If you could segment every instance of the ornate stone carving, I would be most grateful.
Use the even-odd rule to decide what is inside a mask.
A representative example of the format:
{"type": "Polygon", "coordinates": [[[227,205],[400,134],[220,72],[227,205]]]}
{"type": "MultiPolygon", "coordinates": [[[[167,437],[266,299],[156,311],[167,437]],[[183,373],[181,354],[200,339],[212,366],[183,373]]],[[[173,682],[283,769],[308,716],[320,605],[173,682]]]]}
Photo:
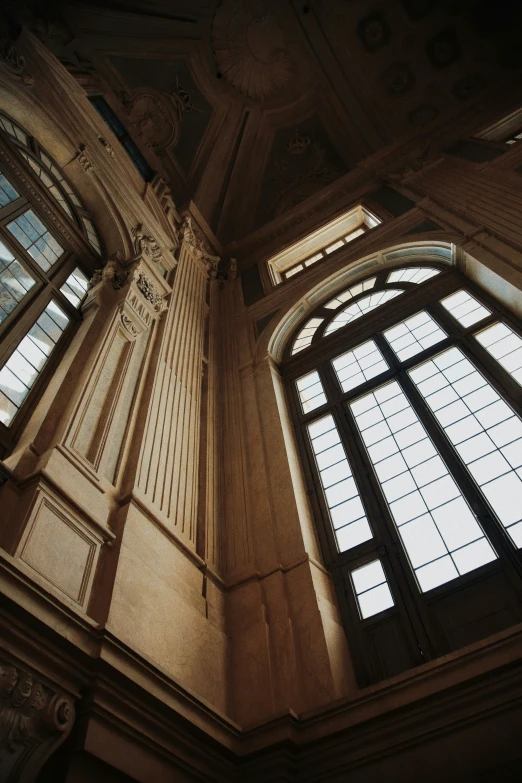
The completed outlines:
{"type": "Polygon", "coordinates": [[[98,140],[103,147],[111,158],[114,158],[115,155],[114,150],[112,146],[108,140],[104,137],[100,135],[97,136],[98,140]]]}
{"type": "Polygon", "coordinates": [[[35,779],[39,770],[52,751],[66,738],[72,727],[75,712],[73,703],[67,696],[45,687],[28,672],[3,659],[0,663],[0,780],[11,783],[22,780],[35,779]]]}
{"type": "Polygon", "coordinates": [[[140,88],[133,91],[130,96],[124,93],[120,97],[128,117],[145,145],[159,154],[164,150],[176,146],[179,141],[183,114],[202,111],[194,105],[189,92],[177,80],[169,93],[161,92],[153,88],[140,88]]]}
{"type": "Polygon", "coordinates": [[[219,70],[234,88],[255,100],[265,100],[285,91],[291,84],[293,73],[292,62],[282,27],[278,18],[280,11],[280,2],[272,0],[222,0],[214,16],[212,35],[214,53],[219,70]]]}
{"type": "Polygon", "coordinates": [[[126,313],[122,312],[121,315],[121,322],[124,329],[127,333],[131,339],[135,339],[139,333],[139,329],[134,322],[126,313]]]}
{"type": "Polygon", "coordinates": [[[128,276],[128,272],[119,272],[116,262],[110,259],[104,267],[96,270],[89,282],[88,289],[90,289],[102,282],[106,280],[110,281],[114,290],[118,290],[122,288],[128,276]]]}
{"type": "Polygon", "coordinates": [[[156,312],[159,314],[163,313],[167,309],[167,304],[162,294],[158,289],[154,281],[147,275],[143,272],[142,268],[138,266],[134,273],[133,278],[136,283],[136,285],[145,299],[150,302],[156,312]]]}
{"type": "Polygon", "coordinates": [[[34,82],[34,78],[25,70],[25,59],[18,51],[15,40],[18,34],[13,25],[6,16],[0,13],[0,67],[12,77],[26,86],[31,86],[34,82]]]}
{"type": "Polygon", "coordinates": [[[392,95],[401,95],[407,92],[415,86],[415,78],[411,69],[407,63],[401,62],[393,65],[385,70],[382,76],[382,80],[385,87],[392,95]]]}
{"type": "Polygon", "coordinates": [[[143,227],[143,224],[139,223],[135,228],[132,228],[132,234],[134,238],[134,243],[136,254],[144,256],[155,263],[162,260],[162,249],[157,243],[153,236],[146,233],[143,227]]]}

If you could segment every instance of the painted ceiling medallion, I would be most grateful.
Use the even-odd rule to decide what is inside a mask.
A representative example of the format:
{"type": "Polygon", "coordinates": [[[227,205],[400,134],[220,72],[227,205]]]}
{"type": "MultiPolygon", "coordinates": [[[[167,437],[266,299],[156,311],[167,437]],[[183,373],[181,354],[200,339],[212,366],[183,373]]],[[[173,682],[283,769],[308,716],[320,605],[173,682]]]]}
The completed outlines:
{"type": "Polygon", "coordinates": [[[222,0],[214,16],[212,35],[214,52],[219,70],[230,84],[240,92],[255,100],[264,101],[286,91],[292,77],[292,65],[283,30],[278,19],[278,11],[281,7],[278,0],[222,0]]]}

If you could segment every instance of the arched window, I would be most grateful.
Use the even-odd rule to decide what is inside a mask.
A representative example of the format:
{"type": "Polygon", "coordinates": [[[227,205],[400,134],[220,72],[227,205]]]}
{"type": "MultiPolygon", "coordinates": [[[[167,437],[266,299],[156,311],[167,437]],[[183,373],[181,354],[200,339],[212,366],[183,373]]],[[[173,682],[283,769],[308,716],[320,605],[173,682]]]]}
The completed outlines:
{"type": "Polygon", "coordinates": [[[522,584],[522,331],[513,317],[456,271],[420,263],[378,273],[361,280],[316,309],[290,342],[283,367],[326,562],[335,580],[358,675],[362,684],[385,678],[521,621],[522,584]]]}
{"type": "Polygon", "coordinates": [[[24,414],[35,399],[60,355],[80,318],[79,308],[87,290],[88,280],[96,266],[100,265],[101,248],[99,238],[91,218],[74,189],[42,146],[20,126],[7,116],[0,114],[0,145],[2,154],[0,160],[0,455],[11,449],[24,414]],[[70,236],[78,236],[79,240],[72,249],[70,236]],[[51,221],[52,212],[58,213],[59,219],[51,221]],[[65,232],[57,228],[60,224],[66,227],[65,232]],[[78,254],[78,246],[86,248],[78,254]]]}

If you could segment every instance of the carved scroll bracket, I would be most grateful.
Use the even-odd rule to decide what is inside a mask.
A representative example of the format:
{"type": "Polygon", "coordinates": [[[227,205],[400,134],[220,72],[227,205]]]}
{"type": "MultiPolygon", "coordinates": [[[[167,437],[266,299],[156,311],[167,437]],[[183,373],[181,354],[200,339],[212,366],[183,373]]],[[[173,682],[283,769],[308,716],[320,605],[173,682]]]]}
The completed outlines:
{"type": "Polygon", "coordinates": [[[181,227],[180,232],[183,243],[189,250],[192,257],[199,262],[202,269],[208,274],[211,279],[216,278],[220,259],[219,255],[212,254],[212,249],[200,230],[196,226],[190,215],[185,215],[181,227]]]}
{"type": "Polygon", "coordinates": [[[2,657],[0,661],[0,779],[6,783],[34,780],[42,766],[51,753],[64,741],[70,732],[74,722],[75,710],[73,702],[66,694],[43,685],[32,674],[2,657]]]}

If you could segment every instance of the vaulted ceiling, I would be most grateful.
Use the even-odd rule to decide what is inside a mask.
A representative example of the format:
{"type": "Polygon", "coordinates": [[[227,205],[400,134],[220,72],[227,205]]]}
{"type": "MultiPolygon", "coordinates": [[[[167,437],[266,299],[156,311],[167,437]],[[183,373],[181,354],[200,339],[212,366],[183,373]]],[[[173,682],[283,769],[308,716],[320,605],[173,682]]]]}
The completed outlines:
{"type": "Polygon", "coordinates": [[[475,107],[486,104],[500,87],[516,80],[522,60],[519,36],[522,29],[521,4],[515,0],[287,0],[93,0],[83,3],[63,3],[42,34],[88,92],[104,92],[155,169],[162,172],[180,198],[194,198],[214,229],[225,236],[253,230],[295,206],[357,167],[400,145],[430,141],[475,107]]]}

